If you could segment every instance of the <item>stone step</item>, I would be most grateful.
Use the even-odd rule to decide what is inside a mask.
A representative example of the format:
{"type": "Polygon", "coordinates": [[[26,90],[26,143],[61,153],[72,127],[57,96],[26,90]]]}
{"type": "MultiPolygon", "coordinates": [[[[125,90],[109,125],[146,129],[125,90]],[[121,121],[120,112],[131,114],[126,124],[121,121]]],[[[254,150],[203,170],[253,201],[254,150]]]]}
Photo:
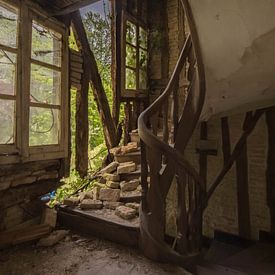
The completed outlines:
{"type": "Polygon", "coordinates": [[[131,142],[136,142],[140,143],[140,138],[138,132],[134,132],[136,131],[130,133],[130,135],[129,133],[131,142]]]}
{"type": "Polygon", "coordinates": [[[141,175],[141,166],[139,165],[137,165],[137,167],[136,171],[129,173],[125,174],[121,174],[120,177],[120,181],[129,181],[135,179],[139,179],[141,175]]]}
{"type": "Polygon", "coordinates": [[[141,154],[139,149],[138,151],[125,154],[119,154],[115,155],[115,161],[120,163],[133,161],[134,162],[137,164],[140,164],[141,162],[141,154]]]}
{"type": "Polygon", "coordinates": [[[136,191],[121,192],[120,199],[121,202],[126,203],[137,202],[138,204],[141,200],[141,191],[135,190],[136,191]]]}

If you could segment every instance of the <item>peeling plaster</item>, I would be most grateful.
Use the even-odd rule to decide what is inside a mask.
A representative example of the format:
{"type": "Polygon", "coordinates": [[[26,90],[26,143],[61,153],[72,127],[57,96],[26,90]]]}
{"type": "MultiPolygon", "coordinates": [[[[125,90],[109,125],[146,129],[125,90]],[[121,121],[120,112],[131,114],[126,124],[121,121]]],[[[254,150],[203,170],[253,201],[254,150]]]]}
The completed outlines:
{"type": "Polygon", "coordinates": [[[206,74],[206,99],[202,119],[208,119],[211,115],[239,109],[243,112],[250,109],[264,107],[275,104],[275,1],[271,0],[190,0],[190,4],[194,14],[195,21],[197,26],[206,74]]]}

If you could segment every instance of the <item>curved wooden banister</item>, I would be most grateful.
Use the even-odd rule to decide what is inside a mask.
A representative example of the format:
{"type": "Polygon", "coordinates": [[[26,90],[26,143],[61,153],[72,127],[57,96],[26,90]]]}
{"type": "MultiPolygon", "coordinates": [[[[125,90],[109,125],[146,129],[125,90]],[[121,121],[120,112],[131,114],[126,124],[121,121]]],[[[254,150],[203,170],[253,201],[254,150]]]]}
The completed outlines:
{"type": "Polygon", "coordinates": [[[199,120],[203,106],[205,95],[205,79],[203,65],[196,30],[188,0],[181,0],[188,20],[191,33],[187,38],[179,56],[176,66],[165,90],[140,116],[138,120],[138,127],[141,140],[141,160],[142,171],[141,175],[142,195],[142,207],[140,215],[141,227],[141,247],[146,255],[152,259],[157,260],[189,264],[196,258],[200,251],[201,234],[202,226],[203,196],[202,192],[204,183],[199,174],[190,162],[184,158],[184,152],[188,142],[192,135],[199,120]],[[177,226],[178,232],[173,247],[168,246],[164,241],[165,229],[166,196],[174,179],[178,187],[178,209],[177,226]],[[187,77],[189,84],[182,113],[178,113],[178,102],[179,80],[186,65],[189,65],[187,77]],[[172,126],[169,122],[168,107],[172,99],[174,111],[172,126]],[[158,131],[162,131],[163,136],[162,140],[158,135],[158,131]],[[158,125],[162,119],[163,126],[158,125]],[[150,185],[147,179],[150,175],[150,185]]]}

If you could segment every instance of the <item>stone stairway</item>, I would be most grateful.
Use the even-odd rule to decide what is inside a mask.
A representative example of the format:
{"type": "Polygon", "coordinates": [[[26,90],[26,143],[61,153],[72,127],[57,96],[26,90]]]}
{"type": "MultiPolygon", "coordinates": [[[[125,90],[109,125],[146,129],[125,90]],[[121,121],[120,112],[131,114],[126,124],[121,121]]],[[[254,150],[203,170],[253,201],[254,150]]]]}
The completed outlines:
{"type": "Polygon", "coordinates": [[[219,274],[226,274],[230,275],[237,274],[255,274],[260,275],[271,274],[275,274],[275,245],[268,244],[264,243],[258,243],[251,245],[248,247],[242,247],[238,245],[234,245],[221,242],[213,240],[210,248],[207,252],[202,263],[199,264],[196,269],[196,274],[202,275],[219,274]]]}
{"type": "Polygon", "coordinates": [[[141,198],[141,191],[140,178],[141,172],[139,139],[137,131],[134,131],[130,134],[131,138],[131,142],[124,146],[114,148],[110,151],[114,156],[114,161],[104,168],[99,172],[100,178],[98,182],[96,182],[91,190],[79,193],[73,197],[65,199],[63,205],[59,207],[59,216],[62,224],[73,229],[84,231],[87,233],[115,241],[127,245],[137,245],[139,233],[139,205],[141,198]],[[76,226],[76,224],[83,224],[83,226],[76,226]]]}

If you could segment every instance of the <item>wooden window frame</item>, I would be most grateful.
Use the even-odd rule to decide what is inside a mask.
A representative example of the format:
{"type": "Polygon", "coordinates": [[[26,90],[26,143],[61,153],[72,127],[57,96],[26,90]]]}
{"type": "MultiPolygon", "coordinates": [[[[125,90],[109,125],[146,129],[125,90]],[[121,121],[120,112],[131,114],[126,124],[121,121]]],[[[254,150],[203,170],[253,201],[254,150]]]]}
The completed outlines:
{"type": "Polygon", "coordinates": [[[122,19],[123,25],[122,23],[121,52],[122,61],[121,72],[121,86],[122,88],[121,97],[126,99],[131,98],[144,98],[148,97],[148,78],[147,81],[147,89],[139,89],[139,85],[140,67],[139,63],[140,53],[140,49],[147,51],[147,63],[146,74],[148,77],[148,63],[149,59],[148,42],[148,32],[146,24],[134,17],[124,10],[123,9],[122,15],[122,19]],[[126,25],[127,21],[128,21],[136,26],[137,35],[136,40],[136,46],[126,42],[126,29],[127,29],[126,25]],[[136,49],[136,68],[132,68],[126,65],[126,45],[128,44],[136,49]],[[126,69],[128,68],[134,71],[135,69],[136,79],[136,85],[137,85],[136,89],[126,89],[126,69]],[[147,35],[147,49],[140,47],[139,42],[139,30],[141,26],[146,31],[147,35]]]}
{"type": "Polygon", "coordinates": [[[68,138],[69,134],[68,123],[69,116],[68,109],[68,92],[69,88],[68,77],[69,72],[68,57],[69,50],[68,45],[68,29],[60,22],[48,16],[44,11],[30,1],[26,0],[3,0],[1,1],[18,9],[18,37],[17,48],[18,52],[17,57],[17,74],[16,78],[17,82],[16,87],[16,116],[15,123],[16,131],[15,144],[11,145],[0,145],[0,164],[5,164],[62,158],[68,157],[68,138]],[[54,106],[51,104],[30,103],[30,90],[31,64],[41,65],[45,68],[54,69],[60,71],[61,75],[60,102],[60,106],[53,107],[60,109],[60,129],[59,144],[53,145],[29,146],[29,115],[31,106],[42,107],[48,105],[49,108],[54,106]],[[43,62],[32,59],[31,54],[32,32],[32,22],[34,21],[62,35],[61,42],[62,42],[61,55],[62,53],[60,68],[43,62]]]}

